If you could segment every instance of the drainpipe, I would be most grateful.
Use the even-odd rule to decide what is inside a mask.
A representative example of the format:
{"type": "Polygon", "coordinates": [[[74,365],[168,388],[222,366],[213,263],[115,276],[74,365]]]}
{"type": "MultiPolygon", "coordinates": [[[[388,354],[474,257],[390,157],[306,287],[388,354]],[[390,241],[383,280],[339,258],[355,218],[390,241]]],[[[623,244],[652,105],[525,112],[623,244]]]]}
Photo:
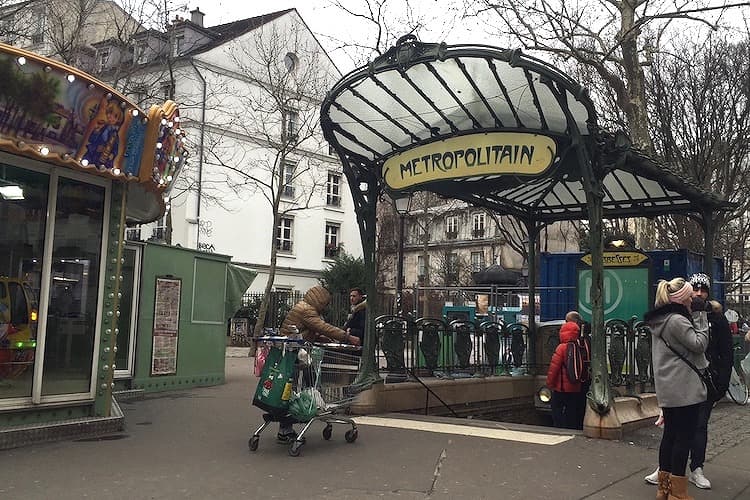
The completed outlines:
{"type": "Polygon", "coordinates": [[[199,152],[197,186],[197,194],[196,223],[198,224],[196,238],[196,250],[199,250],[200,230],[201,202],[202,194],[202,167],[204,156],[203,148],[204,146],[204,139],[206,108],[206,98],[207,88],[206,81],[196,66],[193,59],[191,57],[189,61],[198,77],[201,81],[202,87],[201,116],[200,125],[199,152]]]}

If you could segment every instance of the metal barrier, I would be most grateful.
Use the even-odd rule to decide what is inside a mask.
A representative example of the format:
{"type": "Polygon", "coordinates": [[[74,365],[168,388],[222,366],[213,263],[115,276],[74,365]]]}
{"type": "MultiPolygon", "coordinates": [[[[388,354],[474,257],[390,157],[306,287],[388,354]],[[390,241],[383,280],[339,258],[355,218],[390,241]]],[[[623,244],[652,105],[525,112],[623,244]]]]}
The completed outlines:
{"type": "Polygon", "coordinates": [[[375,319],[376,336],[378,341],[378,365],[387,382],[398,382],[408,380],[408,375],[444,378],[460,378],[511,375],[525,375],[531,373],[530,368],[536,363],[529,359],[527,349],[529,337],[528,327],[520,323],[505,325],[500,322],[486,321],[479,324],[471,321],[455,320],[448,324],[440,318],[421,318],[415,321],[399,316],[385,315],[375,319]]]}

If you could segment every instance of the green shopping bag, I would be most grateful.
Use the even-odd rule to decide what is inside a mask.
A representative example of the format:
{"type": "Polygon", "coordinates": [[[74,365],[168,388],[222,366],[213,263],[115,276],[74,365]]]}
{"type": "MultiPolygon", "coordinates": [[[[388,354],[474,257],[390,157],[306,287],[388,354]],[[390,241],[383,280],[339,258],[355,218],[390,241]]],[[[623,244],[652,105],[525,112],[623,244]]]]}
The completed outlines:
{"type": "Polygon", "coordinates": [[[253,400],[254,405],[272,414],[278,415],[287,413],[292,392],[292,386],[295,369],[296,351],[283,351],[278,347],[272,347],[268,353],[253,400]]]}

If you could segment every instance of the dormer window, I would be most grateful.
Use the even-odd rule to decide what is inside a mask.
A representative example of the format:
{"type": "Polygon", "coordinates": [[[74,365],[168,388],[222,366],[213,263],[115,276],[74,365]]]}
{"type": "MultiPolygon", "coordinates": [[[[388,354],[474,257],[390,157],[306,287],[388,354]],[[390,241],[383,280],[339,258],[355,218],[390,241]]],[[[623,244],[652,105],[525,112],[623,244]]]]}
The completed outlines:
{"type": "Polygon", "coordinates": [[[102,48],[97,51],[97,63],[98,71],[101,72],[107,69],[111,52],[109,48],[102,48]]]}
{"type": "Polygon", "coordinates": [[[284,64],[287,71],[291,73],[295,71],[297,67],[298,63],[298,59],[295,53],[290,52],[285,55],[284,60],[284,64]]]}
{"type": "Polygon", "coordinates": [[[174,41],[173,52],[173,57],[179,57],[182,53],[184,48],[184,44],[185,38],[184,34],[175,35],[174,41]]]}
{"type": "Polygon", "coordinates": [[[134,47],[134,60],[136,64],[144,64],[149,61],[147,61],[147,50],[146,52],[147,45],[146,41],[136,41],[134,47]]]}

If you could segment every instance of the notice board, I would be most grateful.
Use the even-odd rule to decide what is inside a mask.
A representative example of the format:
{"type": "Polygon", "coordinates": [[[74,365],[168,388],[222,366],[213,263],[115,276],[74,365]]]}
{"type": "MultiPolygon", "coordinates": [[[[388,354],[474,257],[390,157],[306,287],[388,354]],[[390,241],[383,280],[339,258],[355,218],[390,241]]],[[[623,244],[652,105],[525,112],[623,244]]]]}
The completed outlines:
{"type": "Polygon", "coordinates": [[[152,354],[151,367],[151,375],[167,375],[176,374],[177,368],[177,351],[179,331],[181,291],[181,279],[172,277],[157,277],[155,287],[152,354]]]}

